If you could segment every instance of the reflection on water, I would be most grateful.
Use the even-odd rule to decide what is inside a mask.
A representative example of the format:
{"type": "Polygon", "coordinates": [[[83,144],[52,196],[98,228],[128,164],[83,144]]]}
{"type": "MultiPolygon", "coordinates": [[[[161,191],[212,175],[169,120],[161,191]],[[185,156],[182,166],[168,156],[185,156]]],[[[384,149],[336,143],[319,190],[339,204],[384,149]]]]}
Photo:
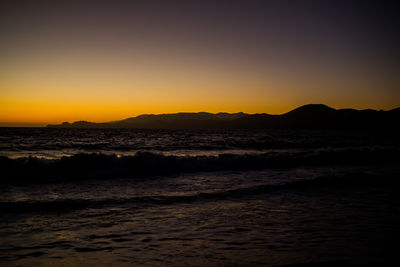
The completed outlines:
{"type": "MultiPolygon", "coordinates": [[[[87,181],[78,184],[74,183],[52,184],[28,188],[20,185],[8,186],[3,190],[1,200],[3,211],[0,230],[1,241],[0,254],[2,261],[30,265],[41,263],[68,264],[102,264],[187,265],[216,265],[220,264],[259,265],[280,265],[305,262],[347,261],[358,263],[389,262],[394,260],[393,248],[385,248],[399,232],[399,202],[392,181],[362,185],[344,181],[337,183],[322,175],[328,174],[338,176],[354,172],[354,169],[300,168],[301,169],[242,172],[223,172],[187,175],[142,181],[123,180],[87,181]],[[304,185],[304,179],[311,182],[304,185]]],[[[393,168],[373,169],[366,167],[358,169],[358,174],[373,180],[378,175],[393,173],[393,168]]]]}
{"type": "Polygon", "coordinates": [[[383,265],[396,262],[396,252],[400,221],[398,190],[400,140],[397,132],[357,131],[180,131],[113,129],[24,129],[0,128],[0,167],[2,171],[0,194],[0,265],[15,266],[145,265],[212,266],[250,265],[275,266],[313,262],[337,266],[346,263],[383,265]],[[76,154],[81,152],[102,154],[76,154]]]}
{"type": "Polygon", "coordinates": [[[125,129],[62,129],[40,128],[0,128],[0,155],[12,158],[32,156],[52,159],[84,152],[86,153],[99,152],[106,154],[132,155],[139,151],[155,152],[164,154],[181,156],[216,155],[224,153],[232,153],[237,154],[266,152],[273,151],[304,150],[331,147],[335,148],[369,146],[399,146],[398,131],[374,131],[370,130],[356,131],[332,131],[270,130],[255,131],[245,130],[228,131],[184,130],[147,130],[125,129]]]}

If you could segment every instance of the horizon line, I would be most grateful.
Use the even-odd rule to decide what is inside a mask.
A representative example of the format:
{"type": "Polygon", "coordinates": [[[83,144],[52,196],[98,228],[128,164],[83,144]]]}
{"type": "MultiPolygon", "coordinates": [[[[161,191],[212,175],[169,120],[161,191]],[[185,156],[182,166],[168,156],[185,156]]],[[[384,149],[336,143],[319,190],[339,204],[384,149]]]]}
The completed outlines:
{"type": "Polygon", "coordinates": [[[287,112],[279,114],[273,114],[265,112],[249,113],[241,111],[235,112],[226,112],[222,111],[213,113],[213,112],[202,111],[194,112],[180,111],[182,112],[158,113],[144,113],[120,119],[105,121],[99,121],[101,122],[87,120],[83,119],[77,120],[71,122],[67,121],[61,121],[57,123],[39,122],[0,122],[0,127],[8,128],[9,127],[31,127],[29,128],[36,127],[45,127],[48,125],[60,124],[66,122],[70,123],[82,121],[86,122],[97,123],[107,123],[111,122],[124,120],[126,119],[133,118],[145,115],[158,115],[179,114],[183,113],[190,114],[197,114],[202,113],[215,114],[219,114],[223,113],[228,114],[238,114],[240,113],[248,115],[266,114],[269,115],[283,115],[301,107],[311,105],[316,105],[325,106],[337,110],[345,110],[349,109],[361,111],[365,110],[386,111],[394,110],[400,107],[400,106],[390,109],[378,109],[366,108],[362,109],[350,108],[339,108],[339,109],[329,106],[325,104],[317,104],[309,103],[311,104],[306,104],[298,106],[292,109],[287,112]]]}

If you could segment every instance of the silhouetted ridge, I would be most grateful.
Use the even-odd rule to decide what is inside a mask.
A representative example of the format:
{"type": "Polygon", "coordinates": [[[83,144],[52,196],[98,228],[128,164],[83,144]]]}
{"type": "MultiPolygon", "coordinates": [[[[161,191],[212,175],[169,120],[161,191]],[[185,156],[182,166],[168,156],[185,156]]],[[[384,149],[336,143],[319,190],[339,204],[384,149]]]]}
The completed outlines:
{"type": "Polygon", "coordinates": [[[257,114],[233,113],[219,113],[215,114],[206,112],[192,113],[158,114],[160,115],[146,114],[118,121],[103,123],[93,123],[85,121],[80,121],[72,123],[65,122],[59,125],[48,125],[48,127],[73,128],[120,128],[165,129],[340,129],[373,128],[400,128],[400,125],[395,122],[400,121],[400,108],[395,109],[388,111],[378,111],[370,109],[363,110],[347,109],[341,109],[337,110],[322,104],[308,104],[281,115],[257,114]]]}
{"type": "Polygon", "coordinates": [[[304,115],[323,114],[327,114],[335,112],[336,110],[323,104],[308,104],[297,108],[283,115],[297,115],[295,116],[304,115]]]}
{"type": "Polygon", "coordinates": [[[321,104],[308,104],[295,109],[287,113],[282,115],[283,119],[284,126],[290,128],[290,127],[299,128],[313,128],[315,127],[328,128],[335,119],[336,110],[325,105],[321,104]]]}

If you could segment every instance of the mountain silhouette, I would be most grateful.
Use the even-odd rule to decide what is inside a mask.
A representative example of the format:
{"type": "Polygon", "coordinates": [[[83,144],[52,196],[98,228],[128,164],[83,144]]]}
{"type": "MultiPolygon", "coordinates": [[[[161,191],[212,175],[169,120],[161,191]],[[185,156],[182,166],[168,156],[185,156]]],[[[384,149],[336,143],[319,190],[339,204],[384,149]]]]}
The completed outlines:
{"type": "Polygon", "coordinates": [[[84,121],[79,121],[71,123],[66,122],[56,125],[49,125],[46,127],[59,128],[126,128],[149,129],[346,129],[369,128],[400,128],[398,121],[400,121],[400,108],[387,111],[380,111],[369,109],[364,110],[348,109],[335,109],[322,104],[309,104],[297,108],[287,113],[279,115],[272,115],[264,113],[260,114],[232,113],[218,113],[216,114],[204,112],[194,113],[184,113],[162,114],[157,115],[151,114],[145,114],[118,121],[100,123],[96,123],[84,121]]]}

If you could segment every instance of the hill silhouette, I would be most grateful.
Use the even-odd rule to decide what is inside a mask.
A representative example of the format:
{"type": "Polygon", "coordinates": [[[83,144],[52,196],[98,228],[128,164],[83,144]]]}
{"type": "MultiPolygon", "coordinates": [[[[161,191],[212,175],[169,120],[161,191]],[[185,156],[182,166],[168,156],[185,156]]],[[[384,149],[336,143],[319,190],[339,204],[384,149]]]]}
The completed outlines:
{"type": "Polygon", "coordinates": [[[46,127],[59,128],[126,128],[149,129],[345,129],[368,128],[400,128],[398,121],[400,121],[400,108],[387,111],[380,111],[369,109],[364,110],[348,109],[335,109],[322,104],[308,104],[295,109],[287,113],[279,115],[272,115],[264,113],[260,114],[232,113],[218,113],[216,114],[204,112],[194,113],[184,113],[162,114],[157,115],[151,114],[145,114],[118,121],[100,123],[96,123],[84,121],[79,121],[71,123],[66,122],[56,125],[49,125],[46,127]]]}

